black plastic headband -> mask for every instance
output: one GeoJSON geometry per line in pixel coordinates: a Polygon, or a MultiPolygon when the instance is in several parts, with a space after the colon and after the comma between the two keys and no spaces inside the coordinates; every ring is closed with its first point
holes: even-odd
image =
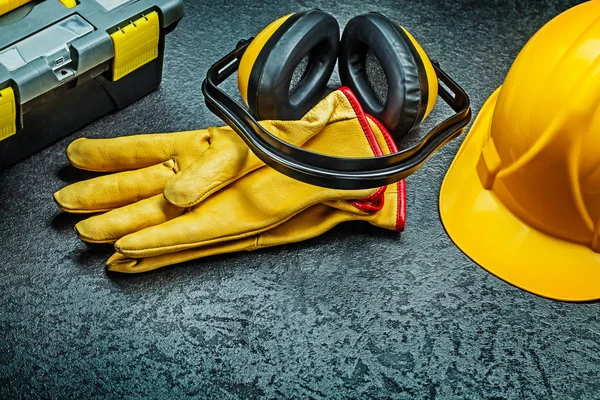
{"type": "Polygon", "coordinates": [[[202,89],[207,107],[216,115],[230,126],[245,142],[257,157],[274,169],[297,180],[319,186],[337,189],[362,189],[380,187],[400,181],[415,172],[430,156],[447,143],[460,135],[471,120],[471,112],[469,98],[465,91],[442,70],[437,63],[433,62],[438,78],[452,93],[448,92],[442,85],[438,85],[438,94],[456,113],[436,126],[414,146],[405,150],[384,156],[364,158],[349,158],[330,156],[309,151],[292,145],[276,137],[263,128],[251,114],[235,100],[217,87],[238,69],[240,60],[251,40],[239,42],[237,48],[211,66],[202,85],[202,89]]]}

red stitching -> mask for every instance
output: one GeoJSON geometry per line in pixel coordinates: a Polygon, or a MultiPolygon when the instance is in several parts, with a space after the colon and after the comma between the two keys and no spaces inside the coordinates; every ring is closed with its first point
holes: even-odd
{"type": "Polygon", "coordinates": [[[339,90],[346,96],[350,103],[354,111],[373,152],[375,156],[379,156],[383,155],[378,143],[377,142],[374,134],[368,122],[365,114],[358,100],[350,88],[346,87],[341,87],[339,90]]]}
{"type": "MultiPolygon", "coordinates": [[[[340,87],[339,90],[345,95],[352,107],[364,133],[375,156],[381,156],[383,153],[377,141],[374,133],[369,123],[360,103],[349,87],[340,87]]],[[[383,186],[364,200],[350,201],[350,203],[361,211],[367,213],[375,213],[383,208],[385,199],[383,195],[387,187],[388,186],[383,186]]]]}
{"type": "Polygon", "coordinates": [[[365,199],[363,200],[366,201],[376,201],[381,197],[382,197],[387,187],[388,186],[384,186],[382,187],[381,187],[374,193],[365,199]]]}
{"type": "Polygon", "coordinates": [[[383,208],[385,200],[384,194],[388,186],[384,186],[379,188],[378,190],[371,195],[365,199],[358,201],[352,201],[350,203],[363,212],[372,213],[379,211],[383,208]]]}
{"type": "Polygon", "coordinates": [[[384,137],[387,145],[388,145],[388,150],[392,153],[398,152],[398,148],[391,135],[382,123],[378,120],[369,114],[366,114],[366,117],[376,124],[380,130],[381,130],[384,137]]]}
{"type": "MultiPolygon", "coordinates": [[[[406,220],[406,180],[402,180],[397,183],[397,206],[396,229],[399,232],[405,230],[406,220]]],[[[393,153],[398,151],[397,146],[392,137],[382,123],[367,113],[367,118],[374,122],[382,132],[389,150],[393,153]]]]}
{"type": "Polygon", "coordinates": [[[351,204],[360,210],[366,213],[373,213],[379,211],[383,208],[385,202],[385,198],[382,196],[369,203],[362,202],[356,201],[352,201],[351,204]]]}

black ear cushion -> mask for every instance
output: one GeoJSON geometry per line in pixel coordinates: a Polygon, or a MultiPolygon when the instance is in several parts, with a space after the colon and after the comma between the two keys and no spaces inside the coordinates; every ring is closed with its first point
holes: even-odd
{"type": "Polygon", "coordinates": [[[338,53],[340,32],[338,23],[332,16],[319,10],[314,10],[295,14],[286,20],[267,42],[259,54],[252,68],[248,85],[248,105],[254,116],[262,120],[270,119],[291,120],[299,119],[317,103],[334,69],[338,53]],[[305,64],[305,69],[299,80],[297,67],[301,62],[305,64]],[[291,91],[292,77],[297,81],[291,91]]]}
{"type": "Polygon", "coordinates": [[[365,111],[379,120],[396,137],[400,137],[408,132],[422,120],[425,114],[428,98],[428,84],[424,65],[416,49],[404,31],[398,26],[379,13],[370,13],[355,17],[348,22],[342,35],[339,59],[339,71],[341,83],[351,89],[359,99],[365,111]],[[373,87],[367,76],[366,59],[369,52],[377,58],[387,81],[387,95],[384,103],[380,100],[382,96],[373,87]]]}

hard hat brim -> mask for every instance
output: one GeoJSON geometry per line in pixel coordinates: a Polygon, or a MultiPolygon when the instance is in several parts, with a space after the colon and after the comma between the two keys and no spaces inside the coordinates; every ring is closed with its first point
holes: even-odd
{"type": "Polygon", "coordinates": [[[475,262],[496,276],[520,288],[541,296],[564,301],[590,301],[600,299],[600,254],[594,252],[587,246],[570,242],[536,230],[519,219],[490,191],[484,189],[477,173],[476,166],[483,148],[489,137],[492,120],[499,93],[499,87],[485,103],[460,148],[442,184],[439,202],[441,220],[449,236],[458,247],[475,262]]]}

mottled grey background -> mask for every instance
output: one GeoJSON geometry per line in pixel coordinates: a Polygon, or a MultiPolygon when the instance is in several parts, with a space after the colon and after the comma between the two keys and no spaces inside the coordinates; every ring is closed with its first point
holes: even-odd
{"type": "MultiPolygon", "coordinates": [[[[470,94],[475,114],[502,80],[520,48],[543,23],[578,1],[323,1],[292,1],[285,4],[272,0],[268,2],[186,2],[186,17],[168,40],[163,86],[159,90],[118,114],[105,117],[0,175],[1,244],[0,267],[0,398],[258,398],[485,398],[600,399],[600,303],[568,304],[541,298],[510,286],[474,264],[453,245],[440,223],[437,206],[440,183],[462,139],[452,142],[408,180],[408,226],[401,236],[359,224],[346,224],[312,241],[263,251],[215,257],[137,276],[107,274],[103,266],[111,247],[86,245],[77,239],[71,228],[78,218],[60,213],[50,195],[66,184],[88,176],[69,168],[63,151],[77,137],[103,137],[144,132],[165,132],[198,128],[219,122],[205,107],[199,84],[208,66],[241,39],[255,34],[273,19],[293,11],[318,7],[337,16],[342,26],[355,14],[376,10],[403,24],[470,94]]],[[[439,121],[446,111],[443,106],[432,120],[439,121]]]]}

